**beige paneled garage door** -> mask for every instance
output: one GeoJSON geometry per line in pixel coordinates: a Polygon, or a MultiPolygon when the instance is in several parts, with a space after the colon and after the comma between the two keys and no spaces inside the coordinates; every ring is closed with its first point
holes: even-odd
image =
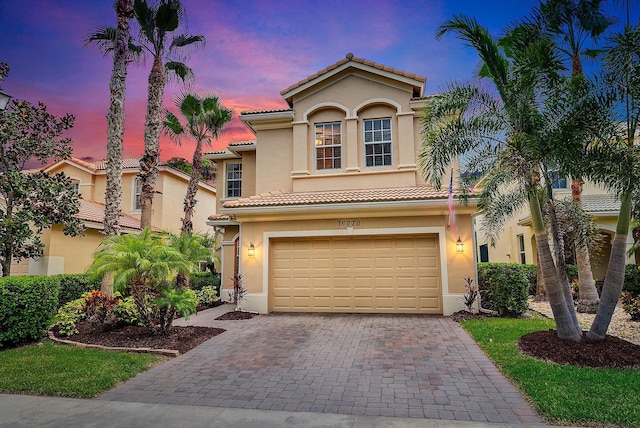
{"type": "Polygon", "coordinates": [[[315,237],[311,238],[279,239],[271,241],[270,270],[270,310],[282,312],[346,312],[379,313],[442,313],[438,235],[412,236],[315,237]]]}

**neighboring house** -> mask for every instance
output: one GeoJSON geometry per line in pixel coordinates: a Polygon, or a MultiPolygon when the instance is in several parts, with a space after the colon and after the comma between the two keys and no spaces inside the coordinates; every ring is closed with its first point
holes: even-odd
{"type": "MultiPolygon", "coordinates": [[[[47,275],[65,273],[82,273],[92,261],[92,256],[102,239],[106,177],[106,161],[91,163],[72,158],[51,164],[42,168],[44,172],[52,174],[62,172],[69,176],[76,185],[81,201],[78,217],[82,219],[86,228],[84,236],[72,237],[64,235],[60,224],[44,231],[41,239],[45,245],[44,256],[37,260],[26,260],[12,264],[12,275],[23,275],[30,274],[47,275]]],[[[157,193],[153,200],[152,228],[179,232],[183,215],[183,201],[189,179],[189,175],[161,163],[159,167],[159,177],[156,187],[157,193]]],[[[124,234],[139,231],[141,210],[139,200],[140,186],[137,178],[139,159],[122,159],[122,211],[120,223],[124,234]]],[[[201,182],[197,197],[198,203],[193,221],[195,231],[206,233],[211,230],[206,224],[210,209],[216,205],[216,193],[214,188],[207,184],[201,182]]]]}
{"type": "Polygon", "coordinates": [[[256,136],[256,140],[233,143],[225,150],[207,153],[205,157],[218,162],[218,209],[208,222],[222,237],[222,268],[223,290],[231,292],[233,274],[242,274],[248,293],[243,308],[259,312],[344,312],[449,314],[463,308],[464,277],[475,277],[471,214],[476,208],[474,199],[466,206],[456,203],[457,228],[448,231],[448,188],[437,190],[424,181],[416,163],[421,144],[420,114],[427,100],[423,95],[427,79],[347,54],[346,58],[283,90],[281,94],[290,107],[285,109],[241,112],[240,119],[256,136]],[[462,252],[455,251],[458,237],[465,246],[462,252]]]}
{"type": "MultiPolygon", "coordinates": [[[[483,215],[477,215],[474,219],[474,225],[477,237],[477,253],[479,262],[505,262],[537,264],[537,253],[534,233],[529,210],[527,205],[515,215],[506,223],[494,247],[493,248],[482,232],[483,215]]],[[[603,245],[599,252],[590,256],[594,280],[599,281],[604,280],[608,264],[612,240],[615,232],[621,202],[602,188],[587,181],[583,187],[582,201],[584,210],[595,218],[598,226],[598,230],[603,236],[603,245]]],[[[567,177],[557,177],[552,186],[555,199],[571,199],[571,179],[567,177]]],[[[633,238],[630,232],[627,242],[629,249],[633,243],[633,238]]],[[[634,263],[636,258],[630,258],[627,263],[634,263]]]]}

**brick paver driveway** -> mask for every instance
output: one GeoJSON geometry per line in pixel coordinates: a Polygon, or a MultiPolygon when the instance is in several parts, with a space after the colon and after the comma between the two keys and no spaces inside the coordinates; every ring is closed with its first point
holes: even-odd
{"type": "Polygon", "coordinates": [[[519,422],[534,423],[542,421],[470,338],[456,323],[445,317],[409,315],[307,314],[279,314],[261,315],[251,320],[231,321],[213,321],[214,317],[228,310],[229,305],[192,317],[188,324],[222,327],[227,331],[183,355],[138,376],[101,396],[103,400],[128,401],[317,412],[515,423],[519,422]]]}

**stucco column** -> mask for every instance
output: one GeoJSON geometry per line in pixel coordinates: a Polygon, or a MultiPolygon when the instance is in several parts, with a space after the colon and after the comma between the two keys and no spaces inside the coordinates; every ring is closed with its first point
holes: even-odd
{"type": "Polygon", "coordinates": [[[399,143],[398,156],[398,169],[411,169],[416,168],[416,150],[414,138],[414,111],[403,113],[397,114],[398,128],[398,139],[399,143]]]}
{"type": "Polygon", "coordinates": [[[308,121],[293,122],[293,168],[292,175],[309,175],[308,156],[308,121]]]}
{"type": "Polygon", "coordinates": [[[346,138],[342,141],[343,149],[343,153],[345,157],[346,172],[360,172],[358,152],[358,147],[360,143],[358,137],[358,118],[357,117],[346,117],[346,138]],[[346,151],[344,149],[346,145],[346,151]]]}

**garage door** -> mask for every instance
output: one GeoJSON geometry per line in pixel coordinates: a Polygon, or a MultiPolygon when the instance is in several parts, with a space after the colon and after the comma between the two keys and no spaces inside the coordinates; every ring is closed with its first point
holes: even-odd
{"type": "Polygon", "coordinates": [[[442,313],[438,235],[404,236],[320,237],[272,240],[270,262],[270,306],[272,311],[285,312],[348,312],[371,313],[442,313]]]}

